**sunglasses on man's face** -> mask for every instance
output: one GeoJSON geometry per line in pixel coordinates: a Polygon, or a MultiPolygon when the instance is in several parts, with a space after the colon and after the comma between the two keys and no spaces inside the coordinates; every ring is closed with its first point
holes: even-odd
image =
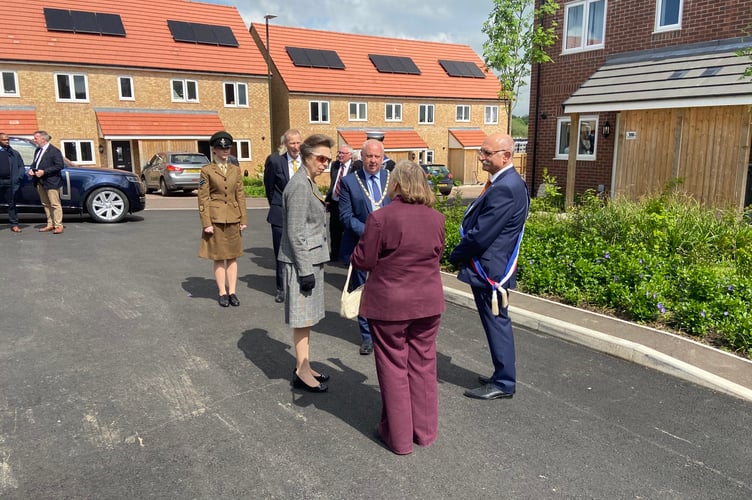
{"type": "Polygon", "coordinates": [[[328,165],[332,160],[331,158],[323,155],[317,155],[315,158],[317,161],[323,164],[328,165]]]}

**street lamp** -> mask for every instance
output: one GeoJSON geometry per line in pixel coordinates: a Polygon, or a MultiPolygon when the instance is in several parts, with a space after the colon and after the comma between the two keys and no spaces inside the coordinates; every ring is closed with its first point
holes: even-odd
{"type": "Polygon", "coordinates": [[[270,127],[270,135],[271,153],[274,153],[275,149],[275,144],[273,123],[272,98],[272,76],[270,55],[269,36],[269,21],[277,17],[276,15],[271,14],[267,14],[264,16],[265,22],[266,50],[267,74],[268,80],[269,117],[270,127]]]}

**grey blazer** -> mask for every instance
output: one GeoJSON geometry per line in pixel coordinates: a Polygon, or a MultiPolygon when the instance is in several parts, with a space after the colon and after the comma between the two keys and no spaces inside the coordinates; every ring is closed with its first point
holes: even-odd
{"type": "Polygon", "coordinates": [[[283,230],[278,260],[282,262],[294,264],[300,276],[313,275],[313,266],[324,263],[329,261],[330,257],[325,205],[322,199],[318,197],[318,188],[313,181],[308,178],[306,169],[302,166],[292,177],[284,189],[282,203],[284,216],[283,223],[283,230]]]}

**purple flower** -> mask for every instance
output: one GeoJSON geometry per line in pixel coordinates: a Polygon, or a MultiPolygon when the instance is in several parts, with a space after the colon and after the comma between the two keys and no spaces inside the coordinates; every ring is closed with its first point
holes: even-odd
{"type": "Polygon", "coordinates": [[[657,298],[657,294],[653,293],[652,298],[655,299],[657,298]]]}
{"type": "Polygon", "coordinates": [[[610,253],[608,252],[607,252],[604,254],[604,258],[607,259],[611,258],[610,257],[610,253]]]}
{"type": "Polygon", "coordinates": [[[724,315],[726,318],[729,314],[728,311],[724,311],[724,315]]]}
{"type": "Polygon", "coordinates": [[[666,310],[662,303],[659,302],[657,305],[657,309],[662,313],[660,314],[665,314],[666,312],[666,310]]]}
{"type": "Polygon", "coordinates": [[[733,285],[728,285],[727,288],[728,291],[731,292],[735,289],[734,288],[733,285]]]}
{"type": "Polygon", "coordinates": [[[641,258],[640,257],[639,262],[640,264],[644,264],[644,260],[641,258]]]}
{"type": "Polygon", "coordinates": [[[705,311],[701,311],[701,313],[700,313],[702,318],[705,318],[706,316],[706,315],[705,311]]]}
{"type": "Polygon", "coordinates": [[[644,277],[644,276],[641,272],[639,275],[640,280],[641,279],[645,278],[644,277]]]}

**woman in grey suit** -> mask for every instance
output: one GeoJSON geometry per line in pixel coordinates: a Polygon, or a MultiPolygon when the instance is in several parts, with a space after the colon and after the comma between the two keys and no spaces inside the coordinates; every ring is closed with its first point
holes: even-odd
{"type": "Polygon", "coordinates": [[[309,360],[309,337],[311,327],[325,317],[324,294],[324,265],[329,259],[329,244],[327,238],[325,200],[313,180],[324,171],[331,161],[333,140],[325,135],[315,134],[305,139],[301,147],[302,167],[291,178],[284,190],[282,203],[284,212],[283,229],[278,260],[284,263],[285,301],[285,320],[293,329],[293,338],[296,356],[296,364],[292,381],[294,387],[313,392],[325,392],[328,388],[324,382],[330,377],[312,370],[309,360]]]}

